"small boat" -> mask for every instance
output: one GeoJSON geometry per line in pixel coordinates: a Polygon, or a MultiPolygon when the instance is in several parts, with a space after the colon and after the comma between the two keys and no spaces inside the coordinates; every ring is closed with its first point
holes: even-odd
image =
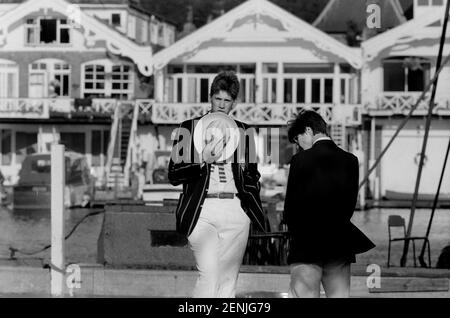
{"type": "MultiPolygon", "coordinates": [[[[390,200],[399,200],[412,201],[413,197],[413,193],[399,192],[398,191],[386,190],[385,199],[390,200]]],[[[419,193],[418,196],[418,201],[433,201],[435,197],[435,194],[427,193],[419,193]]],[[[439,201],[450,201],[450,194],[448,193],[440,193],[439,197],[439,201]]]]}
{"type": "Polygon", "coordinates": [[[180,195],[182,192],[182,185],[174,186],[170,184],[146,184],[143,189],[143,201],[147,204],[153,204],[158,203],[163,204],[164,200],[170,200],[168,201],[178,200],[180,195]]]}
{"type": "MultiPolygon", "coordinates": [[[[13,208],[16,210],[32,210],[51,209],[51,154],[33,154],[25,157],[19,175],[19,181],[13,188],[13,208]]],[[[89,207],[90,204],[94,197],[94,180],[87,163],[86,159],[83,155],[71,152],[66,152],[65,157],[66,172],[65,179],[65,198],[64,203],[66,207],[89,207]]]]}

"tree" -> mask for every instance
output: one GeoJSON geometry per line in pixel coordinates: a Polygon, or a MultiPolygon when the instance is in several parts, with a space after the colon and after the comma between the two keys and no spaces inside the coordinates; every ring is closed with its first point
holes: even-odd
{"type": "MultiPolygon", "coordinates": [[[[175,23],[179,32],[181,31],[186,20],[187,7],[192,6],[194,17],[193,21],[197,29],[207,23],[209,17],[215,18],[219,16],[222,9],[227,12],[247,0],[140,0],[141,5],[145,8],[175,23]]],[[[290,0],[272,0],[272,2],[311,24],[324,8],[329,0],[298,0],[294,1],[290,0]]]]}

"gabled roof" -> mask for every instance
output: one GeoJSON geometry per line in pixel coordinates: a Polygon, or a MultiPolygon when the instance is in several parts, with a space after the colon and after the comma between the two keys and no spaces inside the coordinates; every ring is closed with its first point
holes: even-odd
{"type": "MultiPolygon", "coordinates": [[[[261,27],[263,28],[249,40],[276,43],[288,39],[301,39],[312,43],[318,48],[332,55],[337,56],[345,60],[356,68],[360,68],[362,63],[359,51],[347,46],[292,14],[266,0],[248,0],[215,20],[154,55],[154,64],[156,69],[160,69],[166,65],[172,60],[184,54],[193,53],[199,48],[201,44],[213,40],[232,38],[237,41],[240,35],[233,28],[250,16],[254,16],[255,26],[260,16],[270,20],[272,25],[277,25],[272,30],[279,28],[280,32],[267,32],[269,28],[261,27]]],[[[247,29],[252,28],[247,25],[247,29]]]]}
{"type": "MultiPolygon", "coordinates": [[[[348,21],[355,22],[361,32],[366,24],[366,11],[367,5],[366,1],[358,0],[330,0],[324,9],[314,22],[313,25],[326,32],[339,33],[345,33],[348,27],[347,25],[348,21]]],[[[381,23],[381,29],[384,30],[392,28],[406,22],[406,18],[404,16],[402,7],[398,1],[399,0],[378,0],[378,5],[380,6],[382,14],[381,23]]]]}
{"type": "MultiPolygon", "coordinates": [[[[441,35],[444,15],[441,10],[437,10],[429,14],[411,20],[393,29],[378,35],[362,43],[364,58],[369,61],[375,58],[381,51],[390,47],[396,46],[399,51],[404,47],[407,48],[409,42],[427,39],[435,39],[438,41],[441,35]]],[[[447,38],[450,38],[450,33],[447,31],[447,38]]]]}
{"type": "Polygon", "coordinates": [[[128,57],[135,63],[142,74],[148,76],[152,75],[152,48],[149,46],[141,46],[103,23],[96,18],[89,15],[80,10],[74,12],[69,3],[63,0],[29,0],[24,2],[2,15],[0,21],[0,47],[3,46],[7,39],[9,26],[15,23],[31,13],[41,10],[50,10],[61,13],[71,19],[80,21],[80,28],[75,29],[83,34],[86,40],[86,47],[93,47],[97,41],[105,41],[106,47],[111,53],[128,57]]]}

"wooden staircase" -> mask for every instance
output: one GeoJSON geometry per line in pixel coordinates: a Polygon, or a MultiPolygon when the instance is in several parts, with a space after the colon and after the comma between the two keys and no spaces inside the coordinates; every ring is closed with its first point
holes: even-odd
{"type": "Polygon", "coordinates": [[[116,134],[113,139],[112,137],[110,142],[114,144],[109,147],[109,151],[112,151],[112,156],[109,170],[107,174],[107,188],[113,188],[117,185],[118,189],[128,186],[127,173],[125,170],[129,152],[128,150],[133,127],[137,127],[133,124],[135,112],[133,104],[122,103],[119,107],[120,109],[114,117],[114,121],[112,125],[116,127],[116,134]]]}

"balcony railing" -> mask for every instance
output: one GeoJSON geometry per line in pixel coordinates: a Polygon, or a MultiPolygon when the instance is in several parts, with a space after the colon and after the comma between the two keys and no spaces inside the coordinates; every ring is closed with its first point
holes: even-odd
{"type": "MultiPolygon", "coordinates": [[[[248,104],[243,104],[239,104],[232,110],[231,115],[238,120],[255,125],[286,125],[288,121],[294,118],[297,113],[303,109],[309,109],[317,111],[327,122],[334,122],[337,120],[343,121],[347,124],[360,124],[360,115],[361,105],[345,105],[335,106],[332,104],[272,104],[268,105],[248,104]]],[[[152,122],[162,124],[169,124],[180,123],[185,120],[203,115],[211,108],[209,103],[196,104],[180,103],[154,103],[152,106],[152,114],[151,118],[152,122]]],[[[141,114],[149,109],[141,107],[141,114]]]]}
{"type": "Polygon", "coordinates": [[[47,99],[25,98],[7,98],[5,99],[0,99],[0,118],[28,118],[32,119],[47,118],[49,117],[49,112],[51,100],[47,99]]]}
{"type": "MultiPolygon", "coordinates": [[[[402,115],[406,115],[417,102],[422,93],[420,92],[383,92],[375,98],[373,102],[369,102],[364,109],[371,115],[393,115],[397,114],[402,115]]],[[[435,97],[435,105],[433,109],[433,114],[444,115],[450,115],[450,98],[442,97],[435,97]]],[[[421,102],[420,102],[413,115],[423,115],[427,113],[429,105],[430,96],[429,92],[421,102]]]]}
{"type": "MultiPolygon", "coordinates": [[[[207,112],[211,107],[209,103],[158,103],[148,99],[139,99],[127,101],[112,99],[92,99],[88,105],[78,103],[77,107],[73,99],[42,99],[20,98],[18,99],[0,99],[0,117],[15,118],[49,118],[54,113],[75,113],[92,112],[113,115],[118,105],[132,104],[137,106],[140,116],[156,124],[179,124],[185,120],[201,116],[207,112]]],[[[328,123],[339,121],[351,126],[361,122],[361,105],[342,105],[336,106],[332,104],[265,104],[243,103],[238,105],[232,110],[231,115],[238,120],[255,125],[286,125],[289,120],[293,119],[298,112],[304,109],[311,109],[318,112],[328,123]]]]}

